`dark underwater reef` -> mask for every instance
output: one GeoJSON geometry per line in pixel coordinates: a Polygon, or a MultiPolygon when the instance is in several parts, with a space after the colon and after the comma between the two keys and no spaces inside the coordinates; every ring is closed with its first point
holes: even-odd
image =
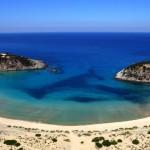
{"type": "MultiPolygon", "coordinates": [[[[148,85],[132,85],[132,87],[132,88],[127,88],[127,86],[129,87],[131,86],[129,82],[129,84],[125,83],[125,87],[115,87],[113,86],[100,84],[92,85],[88,83],[88,80],[92,78],[96,78],[97,80],[101,81],[105,80],[105,78],[101,76],[96,74],[96,73],[93,69],[89,69],[86,73],[70,77],[66,79],[58,81],[57,82],[36,88],[29,88],[27,87],[21,88],[22,91],[28,94],[38,100],[43,100],[41,99],[47,95],[47,94],[51,94],[57,92],[64,91],[69,89],[82,90],[83,88],[84,92],[86,90],[89,92],[99,94],[101,93],[110,94],[117,97],[117,99],[129,101],[135,103],[143,104],[147,103],[147,99],[146,101],[145,97],[150,96],[150,90],[147,88],[148,89],[142,88],[148,85]],[[134,89],[133,86],[135,86],[135,88],[134,89]]],[[[69,97],[68,98],[67,96],[65,100],[69,101],[73,101],[83,103],[87,103],[91,102],[100,101],[110,100],[112,99],[102,97],[102,96],[95,97],[84,95],[74,95],[69,97]]]]}

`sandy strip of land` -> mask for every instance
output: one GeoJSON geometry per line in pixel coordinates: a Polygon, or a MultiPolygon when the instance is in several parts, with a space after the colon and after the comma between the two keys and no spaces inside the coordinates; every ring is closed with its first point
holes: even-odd
{"type": "Polygon", "coordinates": [[[87,125],[71,126],[55,125],[41,123],[37,122],[33,122],[27,121],[17,120],[5,118],[0,117],[0,124],[11,125],[22,126],[28,128],[28,127],[33,128],[43,129],[48,130],[58,130],[56,129],[63,130],[70,130],[68,131],[75,130],[86,130],[84,131],[93,130],[101,130],[99,131],[106,130],[112,130],[118,128],[127,128],[135,126],[142,127],[142,126],[150,124],[150,117],[146,117],[148,118],[134,120],[121,122],[110,123],[98,124],[87,125]]]}
{"type": "Polygon", "coordinates": [[[74,126],[63,126],[40,123],[25,121],[9,119],[0,117],[0,150],[6,150],[10,149],[15,150],[95,150],[99,149],[106,150],[150,150],[150,117],[142,119],[135,120],[122,122],[113,123],[99,124],[88,125],[74,126]],[[5,142],[9,140],[16,140],[18,144],[9,146],[5,142]],[[96,137],[100,141],[93,141],[96,137]],[[136,142],[134,145],[133,140],[139,140],[134,142],[136,142]],[[109,146],[109,142],[111,143],[109,146]],[[98,147],[97,145],[98,142],[98,147]]]}

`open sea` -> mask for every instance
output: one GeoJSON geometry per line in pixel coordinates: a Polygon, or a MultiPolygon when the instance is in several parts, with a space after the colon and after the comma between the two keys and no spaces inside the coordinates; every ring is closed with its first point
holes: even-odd
{"type": "Polygon", "coordinates": [[[0,73],[0,116],[5,117],[26,120],[48,123],[52,124],[71,125],[91,124],[122,121],[141,118],[150,116],[150,84],[141,84],[129,83],[115,80],[115,74],[123,68],[133,63],[145,60],[150,60],[150,33],[25,33],[19,34],[0,34],[0,52],[9,52],[14,54],[21,55],[37,59],[41,59],[51,66],[57,66],[61,68],[62,72],[59,74],[53,74],[46,70],[10,72],[4,73],[0,73]]]}

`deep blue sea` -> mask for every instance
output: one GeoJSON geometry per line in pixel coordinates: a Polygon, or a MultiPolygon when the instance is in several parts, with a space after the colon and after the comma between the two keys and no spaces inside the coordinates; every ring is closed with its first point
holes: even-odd
{"type": "Polygon", "coordinates": [[[115,80],[115,73],[130,64],[145,60],[150,60],[150,33],[30,33],[18,34],[0,34],[0,52],[9,52],[15,54],[42,60],[51,66],[56,66],[61,68],[62,72],[59,74],[52,74],[46,70],[32,71],[9,72],[5,73],[0,73],[0,116],[11,118],[36,121],[54,124],[71,125],[87,124],[111,122],[121,121],[135,119],[145,117],[150,115],[150,85],[146,84],[141,84],[129,83],[115,80]]]}

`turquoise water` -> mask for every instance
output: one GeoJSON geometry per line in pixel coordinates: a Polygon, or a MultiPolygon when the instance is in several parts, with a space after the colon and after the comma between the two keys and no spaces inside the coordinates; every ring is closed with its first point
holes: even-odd
{"type": "Polygon", "coordinates": [[[5,51],[34,58],[43,60],[50,65],[54,65],[59,67],[63,70],[61,74],[50,74],[47,70],[0,73],[0,116],[11,118],[44,122],[54,124],[73,125],[99,123],[121,121],[135,119],[145,117],[150,115],[150,86],[147,84],[135,84],[118,81],[114,79],[115,73],[124,67],[132,63],[145,60],[149,60],[150,52],[150,34],[138,33],[46,33],[42,33],[40,34],[0,34],[0,48],[1,52],[5,51]]]}

